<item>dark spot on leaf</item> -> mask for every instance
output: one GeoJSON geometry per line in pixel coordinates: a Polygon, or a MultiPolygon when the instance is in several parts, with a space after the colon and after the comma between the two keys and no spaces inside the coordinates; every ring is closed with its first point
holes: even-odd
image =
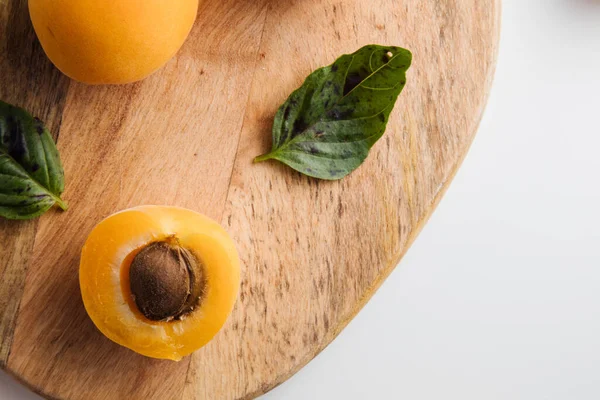
{"type": "Polygon", "coordinates": [[[307,127],[306,122],[301,119],[299,119],[294,122],[294,127],[292,137],[293,137],[299,134],[300,133],[304,132],[304,131],[307,127]]]}
{"type": "Polygon", "coordinates": [[[36,130],[39,135],[42,135],[44,132],[44,125],[42,121],[38,118],[36,116],[35,120],[35,124],[36,130]]]}
{"type": "Polygon", "coordinates": [[[384,114],[382,112],[380,115],[379,113],[379,118],[381,122],[385,122],[386,120],[386,118],[384,114]]]}
{"type": "Polygon", "coordinates": [[[338,109],[333,109],[328,113],[330,118],[334,120],[342,120],[346,119],[352,115],[352,110],[347,109],[349,110],[342,111],[338,109]]]}
{"type": "Polygon", "coordinates": [[[284,117],[283,115],[284,120],[287,120],[289,118],[290,110],[291,112],[291,107],[288,105],[284,111],[284,117]]]}
{"type": "Polygon", "coordinates": [[[308,149],[311,154],[318,154],[321,152],[314,146],[309,146],[308,149]]]}
{"type": "Polygon", "coordinates": [[[335,65],[332,65],[331,70],[331,72],[335,73],[336,72],[337,72],[339,68],[337,64],[333,64],[335,65]]]}
{"type": "Polygon", "coordinates": [[[349,74],[346,79],[344,90],[344,94],[346,94],[350,92],[351,91],[362,82],[362,78],[360,74],[355,72],[349,74]]]}
{"type": "Polygon", "coordinates": [[[343,151],[341,155],[342,159],[347,159],[352,158],[354,154],[353,153],[352,151],[346,149],[346,150],[343,151]]]}
{"type": "Polygon", "coordinates": [[[20,194],[25,190],[21,188],[16,188],[18,189],[14,189],[13,192],[17,194],[20,194]]]}
{"type": "Polygon", "coordinates": [[[22,159],[26,152],[26,144],[21,123],[12,116],[10,116],[7,120],[9,127],[8,138],[9,136],[8,145],[8,151],[10,155],[18,161],[22,160],[22,159]]]}
{"type": "Polygon", "coordinates": [[[340,87],[337,85],[335,85],[333,89],[333,91],[336,96],[340,96],[341,94],[340,87]]]}
{"type": "Polygon", "coordinates": [[[319,138],[319,137],[323,136],[324,132],[325,131],[320,130],[315,132],[315,137],[319,138]]]}
{"type": "Polygon", "coordinates": [[[388,63],[390,61],[390,57],[386,54],[384,54],[382,58],[382,62],[384,65],[388,63]]]}
{"type": "Polygon", "coordinates": [[[331,177],[335,177],[344,172],[343,170],[339,169],[333,169],[328,171],[331,177]]]}
{"type": "Polygon", "coordinates": [[[34,163],[31,168],[32,172],[34,172],[34,173],[39,170],[40,166],[38,165],[40,164],[34,163]]]}
{"type": "Polygon", "coordinates": [[[32,187],[31,186],[27,186],[26,190],[27,192],[31,191],[32,187]]]}

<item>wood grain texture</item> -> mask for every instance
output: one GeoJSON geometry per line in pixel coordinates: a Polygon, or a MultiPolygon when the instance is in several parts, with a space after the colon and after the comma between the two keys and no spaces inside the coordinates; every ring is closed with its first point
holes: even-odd
{"type": "Polygon", "coordinates": [[[329,344],[372,295],[404,254],[439,201],[466,153],[476,131],[491,84],[498,42],[499,1],[451,0],[224,0],[202,3],[196,25],[182,50],[166,67],[143,82],[124,86],[94,87],[71,82],[60,76],[43,58],[31,32],[22,1],[0,3],[0,73],[11,78],[0,89],[1,99],[27,107],[48,121],[58,138],[67,178],[66,199],[72,207],[67,213],[50,212],[35,223],[0,223],[0,365],[46,397],[72,399],[237,399],[257,397],[289,377],[329,344]],[[240,298],[228,323],[210,344],[179,363],[147,359],[112,343],[96,330],[82,307],[77,275],[80,249],[93,226],[111,213],[140,204],[176,205],[197,210],[221,221],[237,242],[244,269],[240,298]],[[414,51],[414,59],[406,87],[394,111],[387,132],[361,168],[341,182],[322,182],[302,176],[278,163],[252,164],[252,158],[270,148],[270,127],[276,109],[311,71],[369,43],[401,45],[414,51]]]}
{"type": "MultiPolygon", "coordinates": [[[[26,0],[0,2],[0,99],[10,103],[24,107],[46,122],[55,139],[58,135],[61,117],[69,81],[58,72],[47,59],[38,43],[29,20],[26,0]],[[11,20],[10,24],[4,23],[11,20]]],[[[29,262],[29,256],[32,250],[37,225],[37,221],[21,222],[8,221],[0,219],[0,304],[0,367],[5,366],[10,352],[15,324],[29,262]]]]}

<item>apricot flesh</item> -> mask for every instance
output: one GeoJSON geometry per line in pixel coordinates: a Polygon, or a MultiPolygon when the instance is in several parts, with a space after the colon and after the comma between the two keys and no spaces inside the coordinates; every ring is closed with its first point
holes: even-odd
{"type": "MultiPolygon", "coordinates": [[[[233,309],[240,287],[240,268],[239,259],[232,239],[218,223],[196,212],[176,207],[142,206],[123,211],[113,215],[100,222],[91,232],[83,248],[79,272],[80,287],[85,308],[93,322],[104,335],[115,342],[145,356],[177,361],[208,343],[222,327],[233,309]],[[179,280],[183,276],[183,288],[176,285],[174,296],[167,295],[170,306],[156,313],[140,310],[139,304],[147,304],[137,302],[134,294],[147,289],[144,282],[137,289],[131,278],[132,266],[138,255],[142,254],[140,263],[149,264],[144,258],[143,251],[153,252],[163,244],[172,250],[185,249],[199,263],[193,274],[173,272],[165,280],[161,274],[151,274],[151,280],[158,279],[158,287],[172,279],[179,280]],[[156,315],[165,310],[167,315],[156,315]],[[187,293],[186,284],[191,288],[187,293]]],[[[149,292],[142,295],[153,297],[155,288],[151,288],[149,292]]]]}
{"type": "Polygon", "coordinates": [[[198,8],[198,0],[28,0],[30,15],[35,31],[46,54],[59,70],[73,79],[90,84],[121,84],[141,80],[161,67],[174,56],[186,39],[195,20],[198,8]]]}

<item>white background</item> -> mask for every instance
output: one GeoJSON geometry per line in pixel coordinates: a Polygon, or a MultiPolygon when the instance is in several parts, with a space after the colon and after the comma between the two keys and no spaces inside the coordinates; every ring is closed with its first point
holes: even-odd
{"type": "MultiPolygon", "coordinates": [[[[323,353],[289,381],[265,396],[265,400],[343,399],[474,400],[600,400],[600,0],[505,0],[499,63],[490,102],[474,145],[446,196],[405,259],[361,313],[323,353]]],[[[38,399],[0,372],[0,400],[25,400],[38,399]]]]}

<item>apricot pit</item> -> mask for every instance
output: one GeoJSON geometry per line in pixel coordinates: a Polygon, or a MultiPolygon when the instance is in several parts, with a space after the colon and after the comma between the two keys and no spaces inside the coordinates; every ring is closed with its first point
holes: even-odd
{"type": "Polygon", "coordinates": [[[204,287],[204,281],[200,263],[190,251],[178,245],[167,242],[155,242],[142,249],[134,258],[131,265],[129,275],[131,292],[136,305],[145,317],[153,321],[170,320],[176,318],[181,318],[192,311],[199,304],[204,287]]]}

